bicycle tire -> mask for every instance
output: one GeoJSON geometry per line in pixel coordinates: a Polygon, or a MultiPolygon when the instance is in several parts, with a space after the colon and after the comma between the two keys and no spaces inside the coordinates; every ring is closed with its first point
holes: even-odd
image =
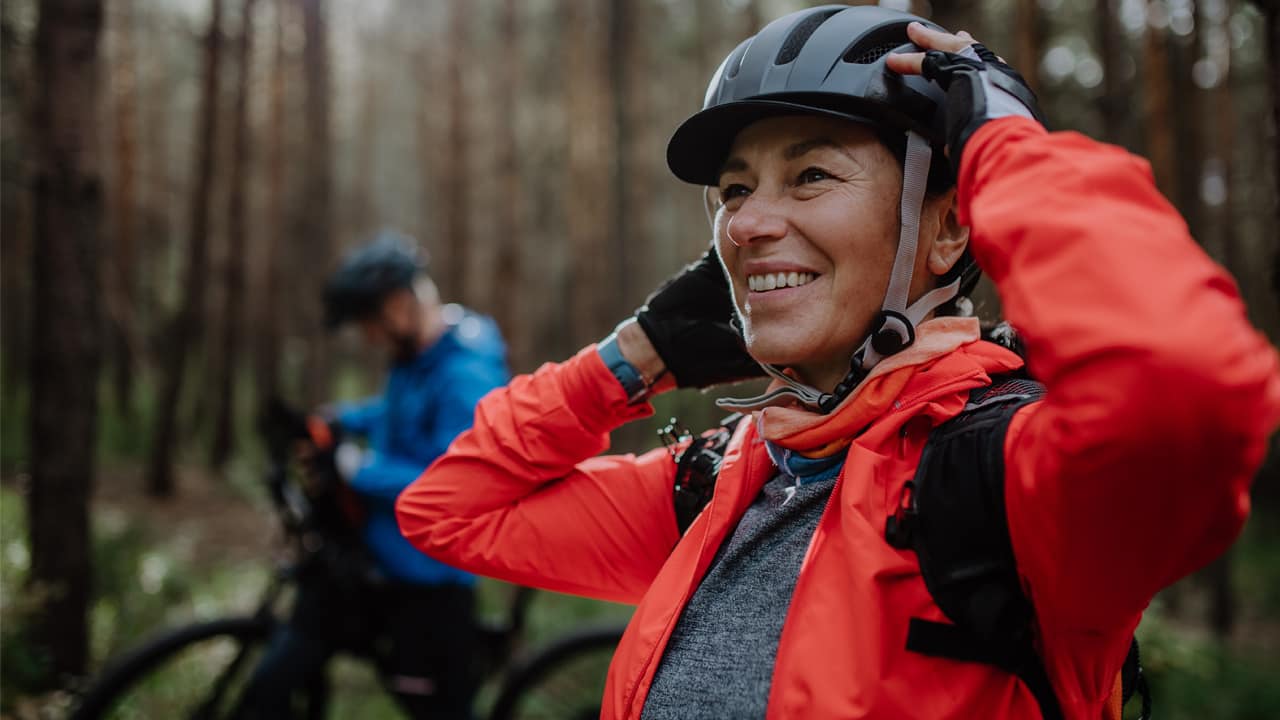
{"type": "Polygon", "coordinates": [[[536,720],[542,718],[561,720],[575,720],[599,717],[605,677],[609,661],[624,631],[621,625],[579,631],[557,640],[516,665],[506,676],[489,715],[489,720],[536,720]]]}
{"type": "MultiPolygon", "coordinates": [[[[189,625],[165,632],[128,652],[106,668],[82,695],[69,720],[104,720],[112,717],[129,695],[180,658],[183,653],[201,645],[211,648],[210,641],[220,641],[234,650],[233,663],[237,657],[247,673],[251,672],[257,660],[243,654],[244,648],[257,645],[265,646],[273,627],[272,620],[254,617],[230,617],[189,625]]],[[[208,676],[216,681],[225,674],[219,670],[208,676]]],[[[167,713],[167,717],[178,717],[167,713]]],[[[129,712],[121,711],[127,717],[129,712]]]]}

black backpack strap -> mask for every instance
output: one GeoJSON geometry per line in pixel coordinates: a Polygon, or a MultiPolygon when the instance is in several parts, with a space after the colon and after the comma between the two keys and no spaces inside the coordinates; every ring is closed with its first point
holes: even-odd
{"type": "Polygon", "coordinates": [[[972,393],[962,413],[931,432],[914,479],[906,485],[900,506],[886,524],[886,539],[896,547],[917,552],[923,578],[934,600],[952,624],[912,618],[905,647],[922,654],[996,666],[1021,678],[1036,699],[1046,720],[1060,720],[1064,715],[1035,646],[1033,607],[1022,591],[1011,544],[1004,503],[1004,438],[1016,410],[1044,396],[1043,386],[1023,376],[1004,376],[972,393]]]}
{"type": "Polygon", "coordinates": [[[722,419],[720,426],[695,438],[674,419],[664,428],[659,431],[659,435],[671,451],[677,468],[673,489],[673,502],[678,530],[682,536],[711,498],[726,449],[734,431],[745,416],[739,412],[722,419]],[[680,450],[679,445],[686,442],[687,446],[680,450]]]}

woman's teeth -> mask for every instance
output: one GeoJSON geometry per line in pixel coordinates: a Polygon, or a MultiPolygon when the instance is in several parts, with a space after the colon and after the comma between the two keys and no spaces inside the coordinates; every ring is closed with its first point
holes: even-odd
{"type": "Polygon", "coordinates": [[[756,292],[761,292],[790,287],[799,287],[812,281],[815,277],[815,273],[792,271],[766,274],[762,275],[748,275],[749,290],[756,292]]]}

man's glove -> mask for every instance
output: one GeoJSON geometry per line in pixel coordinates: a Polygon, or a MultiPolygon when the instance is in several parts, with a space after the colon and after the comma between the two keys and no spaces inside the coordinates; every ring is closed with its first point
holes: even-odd
{"type": "Polygon", "coordinates": [[[333,455],[334,466],[340,478],[345,482],[350,483],[364,466],[366,453],[358,444],[348,441],[338,442],[333,455]]]}
{"type": "Polygon", "coordinates": [[[740,333],[732,323],[735,311],[725,274],[712,248],[699,260],[687,266],[657,289],[636,313],[637,321],[680,387],[706,387],[765,375],[764,370],[746,353],[740,333]]]}
{"type": "Polygon", "coordinates": [[[928,50],[922,64],[922,76],[935,82],[947,92],[945,115],[948,154],[957,178],[965,143],[981,125],[990,120],[1011,116],[1027,117],[1044,124],[1034,93],[1018,73],[983,45],[976,42],[959,53],[928,50]]]}

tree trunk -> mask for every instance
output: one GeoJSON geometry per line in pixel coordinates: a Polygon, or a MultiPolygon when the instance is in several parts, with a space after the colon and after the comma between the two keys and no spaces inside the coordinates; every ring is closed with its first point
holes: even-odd
{"type": "MultiPolygon", "coordinates": [[[[1043,85],[1040,81],[1040,66],[1044,51],[1044,27],[1037,0],[1016,0],[1015,17],[1016,55],[1016,67],[1036,94],[1041,95],[1043,85]]],[[[1045,107],[1046,103],[1042,100],[1040,106],[1045,107]]]]}
{"type": "Polygon", "coordinates": [[[188,232],[187,261],[180,308],[173,319],[166,335],[164,372],[147,476],[147,493],[156,498],[170,497],[174,492],[173,459],[178,436],[179,407],[189,343],[200,334],[208,258],[209,208],[211,197],[218,102],[222,33],[221,25],[222,13],[221,0],[211,0],[210,22],[204,41],[204,62],[201,107],[195,144],[195,174],[188,232]]]}
{"type": "Polygon", "coordinates": [[[1125,100],[1121,92],[1120,66],[1123,37],[1119,30],[1116,15],[1118,0],[1097,0],[1095,6],[1095,30],[1099,59],[1103,69],[1102,93],[1096,100],[1102,123],[1102,139],[1112,144],[1123,144],[1122,129],[1124,124],[1125,100]]]}
{"type": "Polygon", "coordinates": [[[1222,193],[1214,222],[1220,237],[1222,262],[1229,272],[1233,273],[1243,287],[1246,281],[1245,259],[1241,255],[1232,195],[1233,185],[1236,116],[1231,85],[1231,54],[1230,21],[1234,3],[1224,1],[1226,6],[1219,25],[1207,28],[1211,38],[1208,59],[1213,62],[1217,70],[1217,82],[1211,91],[1210,102],[1212,112],[1207,114],[1214,136],[1211,144],[1217,147],[1212,154],[1216,161],[1214,170],[1222,179],[1222,193]]]}
{"type": "Polygon", "coordinates": [[[1202,22],[1195,20],[1189,35],[1175,38],[1166,35],[1166,42],[1172,41],[1170,84],[1171,97],[1177,99],[1179,110],[1172,112],[1173,140],[1176,151],[1173,156],[1177,185],[1174,201],[1187,223],[1193,237],[1203,246],[1210,244],[1204,218],[1201,185],[1205,172],[1206,126],[1205,107],[1205,92],[1193,82],[1193,66],[1204,54],[1202,22]]]}
{"type": "MultiPolygon", "coordinates": [[[[170,120],[173,80],[165,63],[155,62],[141,66],[147,69],[145,91],[139,98],[142,103],[142,136],[146,141],[140,146],[145,158],[139,189],[140,229],[137,246],[139,266],[137,278],[137,300],[134,309],[138,318],[140,359],[147,365],[160,348],[165,329],[167,287],[170,283],[170,259],[177,244],[174,234],[174,185],[172,181],[170,120]]],[[[143,13],[137,17],[144,23],[139,38],[146,57],[169,57],[175,43],[162,18],[154,14],[143,13]]]]}
{"type": "Polygon", "coordinates": [[[1229,638],[1235,625],[1236,614],[1235,594],[1231,576],[1231,552],[1229,550],[1205,568],[1211,591],[1209,622],[1215,633],[1222,639],[1229,638]]]}
{"type": "Polygon", "coordinates": [[[327,398],[330,366],[328,337],[321,319],[319,296],[324,273],[330,265],[333,253],[332,230],[333,211],[330,78],[328,47],[328,31],[323,0],[302,0],[304,41],[304,65],[305,167],[303,199],[305,209],[301,217],[299,238],[301,257],[309,258],[316,273],[303,301],[309,310],[311,339],[307,360],[303,392],[307,403],[314,405],[327,398]]]}
{"type": "Polygon", "coordinates": [[[28,582],[42,602],[32,630],[38,646],[48,654],[55,676],[85,672],[88,648],[87,613],[90,591],[90,544],[88,507],[93,479],[102,319],[99,298],[99,251],[102,217],[102,190],[97,163],[99,58],[98,49],[103,17],[102,3],[97,0],[45,0],[40,6],[35,45],[33,116],[34,174],[33,322],[31,347],[31,484],[28,517],[32,563],[28,582]]]}
{"type": "MultiPolygon", "coordinates": [[[[1272,138],[1280,138],[1280,0],[1267,0],[1262,3],[1265,16],[1265,38],[1269,83],[1273,125],[1272,138]]],[[[1278,249],[1271,265],[1271,286],[1275,301],[1280,301],[1280,249],[1278,249]]],[[[1280,139],[1272,142],[1273,160],[1274,186],[1280,193],[1280,139]]],[[[1276,215],[1276,227],[1280,227],[1280,201],[1273,201],[1273,208],[1276,215]]]]}
{"type": "Polygon", "coordinates": [[[279,281],[279,271],[287,226],[285,217],[284,188],[285,151],[284,140],[285,53],[284,36],[284,16],[289,0],[276,0],[275,5],[273,58],[270,76],[268,135],[268,162],[267,223],[269,235],[258,240],[262,250],[261,279],[261,304],[258,312],[259,328],[258,354],[256,366],[256,390],[259,403],[264,404],[279,394],[280,375],[279,356],[281,347],[279,281]]]}
{"type": "Polygon", "coordinates": [[[570,340],[578,345],[607,331],[617,319],[609,310],[614,306],[607,279],[612,268],[605,234],[613,229],[617,210],[614,196],[609,191],[614,179],[616,137],[609,63],[607,6],[568,0],[564,6],[566,35],[575,41],[565,43],[568,143],[568,170],[564,194],[570,269],[568,318],[571,330],[570,340]]]}
{"type": "MultiPolygon", "coordinates": [[[[500,121],[496,139],[497,170],[500,186],[499,195],[502,199],[495,209],[498,214],[497,229],[498,248],[493,289],[495,318],[506,337],[513,367],[524,368],[526,356],[530,355],[525,340],[529,335],[520,317],[521,281],[521,252],[524,221],[524,202],[521,180],[518,143],[518,110],[516,101],[521,85],[520,62],[505,62],[500,64],[496,86],[495,108],[500,121]]],[[[503,0],[499,21],[499,45],[516,54],[520,46],[519,23],[519,3],[515,0],[503,0]]]]}
{"type": "Polygon", "coordinates": [[[471,301],[468,284],[470,247],[471,241],[469,183],[459,180],[470,176],[467,171],[470,155],[468,127],[470,109],[463,74],[463,69],[469,48],[467,19],[471,5],[465,0],[453,0],[450,6],[450,41],[453,47],[448,54],[445,89],[448,109],[448,143],[445,150],[444,169],[440,176],[440,194],[445,222],[443,245],[447,250],[444,266],[444,277],[438,277],[444,297],[450,300],[466,303],[471,301]]]}
{"type": "Polygon", "coordinates": [[[113,96],[115,111],[114,125],[115,165],[111,197],[114,224],[109,263],[105,266],[107,307],[110,315],[109,336],[117,408],[127,417],[132,417],[134,375],[140,343],[136,323],[136,307],[137,225],[135,221],[137,204],[137,97],[138,75],[133,40],[135,19],[131,0],[121,0],[118,5],[119,25],[114,34],[115,46],[113,96]]]}
{"type": "Polygon", "coordinates": [[[1173,154],[1173,132],[1168,65],[1168,40],[1164,28],[1153,26],[1149,13],[1164,12],[1163,0],[1151,0],[1148,4],[1149,15],[1144,37],[1143,53],[1144,87],[1144,109],[1147,144],[1146,152],[1158,187],[1167,197],[1175,197],[1177,183],[1173,154]]]}
{"type": "MultiPolygon", "coordinates": [[[[11,409],[21,403],[28,385],[28,353],[16,349],[29,348],[31,241],[31,220],[30,193],[23,182],[0,182],[0,278],[0,347],[6,350],[0,354],[0,382],[4,393],[0,402],[11,409]]],[[[0,86],[0,127],[4,151],[0,155],[0,177],[15,178],[22,176],[28,165],[31,151],[27,133],[31,128],[24,123],[25,101],[29,96],[31,56],[29,50],[20,40],[13,3],[0,5],[0,66],[3,70],[3,82],[0,86]]]]}
{"type": "Polygon", "coordinates": [[[637,270],[634,260],[643,254],[631,251],[637,247],[640,234],[634,224],[642,213],[633,212],[641,207],[629,203],[632,187],[638,178],[630,149],[634,144],[635,133],[628,107],[636,41],[634,34],[637,24],[641,21],[633,0],[609,0],[609,24],[608,81],[612,91],[613,142],[612,155],[614,159],[612,190],[613,211],[609,228],[614,262],[611,276],[615,278],[611,302],[606,304],[612,317],[622,318],[631,310],[638,299],[633,297],[635,283],[632,276],[637,270]]]}
{"type": "Polygon", "coordinates": [[[977,0],[943,0],[934,4],[931,19],[951,32],[966,31],[980,42],[990,42],[981,23],[981,3],[977,0]]]}
{"type": "Polygon", "coordinates": [[[246,221],[246,187],[250,179],[249,94],[255,0],[244,0],[242,7],[242,31],[237,49],[238,72],[233,120],[233,140],[229,181],[227,254],[225,272],[224,307],[222,315],[222,332],[216,376],[217,392],[214,432],[211,451],[211,465],[220,470],[233,452],[236,384],[238,374],[242,331],[248,225],[246,221]]]}

